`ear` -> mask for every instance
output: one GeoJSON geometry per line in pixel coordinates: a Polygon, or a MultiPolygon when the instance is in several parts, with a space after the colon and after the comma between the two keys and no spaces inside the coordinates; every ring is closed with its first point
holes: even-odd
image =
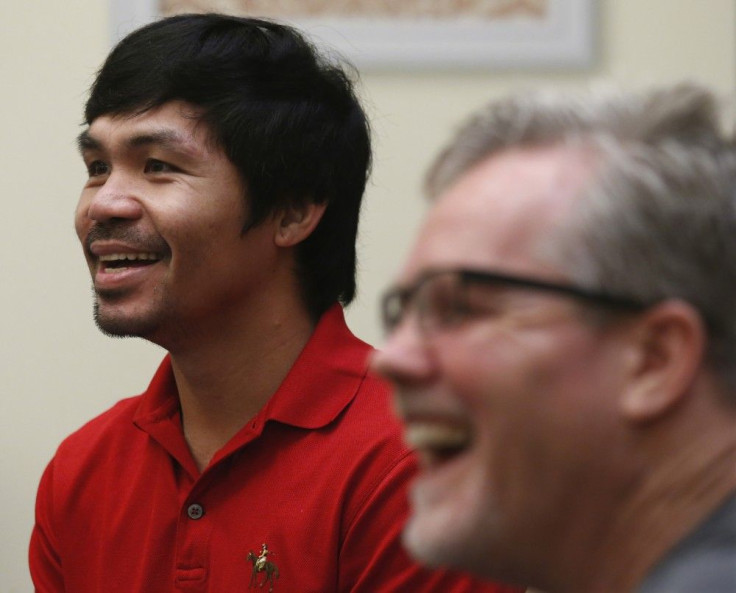
{"type": "Polygon", "coordinates": [[[620,404],[624,416],[633,422],[650,422],[673,410],[688,394],[699,373],[705,355],[706,331],[700,314],[689,304],[679,300],[670,300],[657,305],[645,313],[632,327],[633,348],[631,380],[624,391],[620,404]]]}
{"type": "Polygon", "coordinates": [[[295,245],[307,238],[313,231],[323,216],[327,203],[306,202],[302,204],[295,204],[288,207],[279,213],[276,219],[277,227],[276,225],[274,240],[277,246],[282,247],[290,247],[295,245]]]}

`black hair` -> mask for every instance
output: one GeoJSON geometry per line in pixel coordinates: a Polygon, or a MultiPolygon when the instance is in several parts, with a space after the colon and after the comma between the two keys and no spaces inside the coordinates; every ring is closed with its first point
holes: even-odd
{"type": "Polygon", "coordinates": [[[322,54],[295,28],[267,20],[212,14],[193,14],[164,18],[128,34],[111,52],[94,81],[84,112],[87,125],[103,114],[139,114],[173,100],[181,100],[197,106],[214,139],[239,171],[247,189],[248,218],[243,233],[289,205],[307,202],[328,203],[324,215],[312,234],[296,247],[297,277],[309,312],[315,320],[336,300],[347,306],[355,296],[356,240],[360,207],[371,163],[370,129],[345,66],[322,54]]]}

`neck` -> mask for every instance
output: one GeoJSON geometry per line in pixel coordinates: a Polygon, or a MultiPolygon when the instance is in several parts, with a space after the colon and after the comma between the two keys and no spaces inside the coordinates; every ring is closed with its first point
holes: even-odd
{"type": "Polygon", "coordinates": [[[271,301],[262,307],[248,306],[247,315],[222,318],[216,328],[189,330],[190,339],[170,350],[173,370],[179,393],[184,434],[200,472],[207,466],[215,453],[220,449],[257,413],[276,391],[302,350],[314,329],[314,325],[301,304],[294,301],[279,303],[271,301]]]}
{"type": "Polygon", "coordinates": [[[655,564],[665,556],[669,549],[685,537],[729,496],[736,491],[736,432],[733,419],[721,417],[720,425],[689,434],[687,439],[680,438],[679,443],[662,446],[658,464],[651,466],[632,487],[629,496],[617,506],[590,519],[590,524],[601,524],[600,517],[608,517],[602,532],[591,529],[587,540],[578,541],[577,553],[566,555],[575,562],[558,566],[558,575],[576,575],[574,581],[570,580],[558,587],[551,586],[548,590],[569,593],[623,593],[635,590],[655,564]]]}

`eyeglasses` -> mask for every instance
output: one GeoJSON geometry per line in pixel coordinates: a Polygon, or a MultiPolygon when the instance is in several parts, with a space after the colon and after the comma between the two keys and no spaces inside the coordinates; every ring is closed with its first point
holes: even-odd
{"type": "Polygon", "coordinates": [[[387,334],[391,333],[405,318],[410,310],[416,311],[420,327],[426,332],[458,325],[473,316],[473,312],[478,310],[472,288],[480,286],[493,287],[514,287],[551,292],[572,297],[604,307],[625,311],[640,311],[650,306],[635,299],[571,285],[494,272],[466,269],[443,269],[426,272],[410,286],[392,288],[385,293],[381,302],[382,321],[387,334]]]}

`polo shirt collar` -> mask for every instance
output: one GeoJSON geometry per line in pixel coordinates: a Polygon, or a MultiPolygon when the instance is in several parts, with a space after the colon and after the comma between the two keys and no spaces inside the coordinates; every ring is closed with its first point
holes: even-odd
{"type": "Polygon", "coordinates": [[[346,325],[342,308],[336,303],[323,315],[302,352],[278,389],[258,415],[264,421],[272,420],[307,429],[320,428],[332,422],[353,399],[366,375],[371,347],[355,337],[346,325]]]}
{"type": "MultiPolygon", "coordinates": [[[[278,389],[249,425],[259,433],[267,422],[274,421],[306,429],[317,429],[325,426],[334,420],[353,399],[366,375],[371,347],[354,336],[346,325],[342,308],[339,304],[335,304],[323,314],[309,340],[278,389]]],[[[171,365],[170,357],[166,355],[142,398],[134,419],[135,424],[161,442],[167,441],[170,447],[178,430],[178,440],[182,442],[178,392],[171,365]]]]}

